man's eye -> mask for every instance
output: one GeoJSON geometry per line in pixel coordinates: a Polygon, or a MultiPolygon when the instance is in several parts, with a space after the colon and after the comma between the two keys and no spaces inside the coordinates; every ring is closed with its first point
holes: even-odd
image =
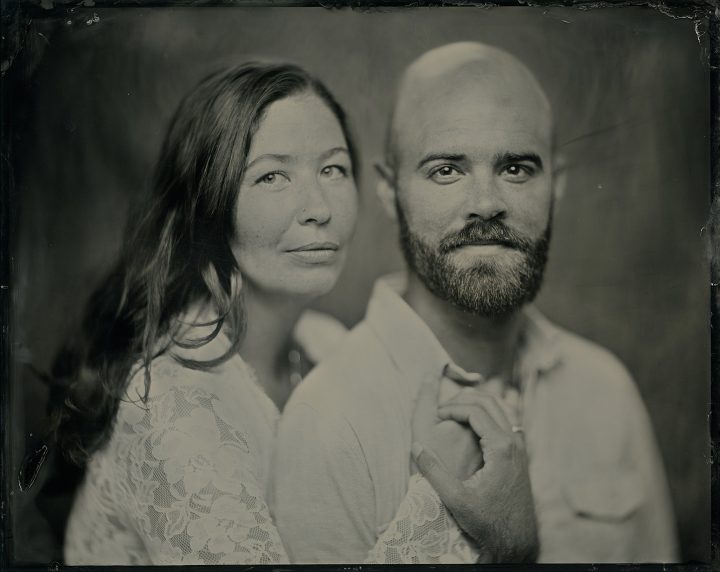
{"type": "Polygon", "coordinates": [[[511,164],[506,166],[505,166],[501,173],[508,180],[514,182],[523,182],[531,178],[534,173],[534,169],[526,165],[518,164],[511,164]]]}
{"type": "Polygon", "coordinates": [[[429,175],[429,178],[435,182],[441,184],[450,184],[458,180],[462,176],[462,172],[454,166],[448,165],[442,165],[432,170],[429,175]]]}
{"type": "Polygon", "coordinates": [[[347,176],[347,170],[345,167],[338,165],[330,165],[321,169],[320,174],[325,178],[330,180],[334,180],[344,178],[347,176]]]}

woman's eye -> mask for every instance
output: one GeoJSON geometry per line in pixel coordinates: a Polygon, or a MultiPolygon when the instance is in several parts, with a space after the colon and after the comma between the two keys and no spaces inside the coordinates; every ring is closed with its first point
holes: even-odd
{"type": "Polygon", "coordinates": [[[261,185],[273,188],[277,188],[285,186],[289,181],[288,177],[282,173],[278,172],[271,172],[267,173],[256,179],[255,184],[261,184],[261,185]]]}
{"type": "Polygon", "coordinates": [[[347,175],[347,169],[339,165],[329,165],[321,169],[320,174],[324,177],[330,180],[345,178],[347,175]]]}
{"type": "Polygon", "coordinates": [[[504,167],[501,174],[504,175],[507,180],[514,182],[526,182],[534,173],[533,168],[522,164],[511,164],[504,167]]]}
{"type": "Polygon", "coordinates": [[[449,165],[443,165],[436,168],[431,171],[429,177],[435,182],[441,184],[450,184],[458,180],[463,174],[460,170],[453,166],[449,165]]]}

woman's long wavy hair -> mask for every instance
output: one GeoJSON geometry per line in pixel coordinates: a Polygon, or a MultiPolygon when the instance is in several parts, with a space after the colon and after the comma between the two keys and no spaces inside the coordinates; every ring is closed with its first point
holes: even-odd
{"type": "Polygon", "coordinates": [[[297,66],[282,64],[248,63],[210,75],[184,98],[174,116],[162,146],[150,195],[138,215],[130,218],[123,249],[112,271],[90,298],[77,337],[60,351],[53,364],[52,379],[59,383],[63,399],[53,413],[52,426],[59,446],[70,460],[80,465],[108,440],[120,402],[125,397],[134,366],[144,368],[145,393],[142,397],[145,402],[149,393],[152,360],[176,344],[195,348],[211,341],[223,330],[229,331],[231,345],[225,354],[211,361],[196,361],[171,354],[187,368],[208,369],[225,361],[238,351],[244,331],[239,269],[233,253],[236,199],[244,173],[251,141],[266,108],[275,101],[308,91],[319,96],[336,116],[344,133],[353,163],[357,161],[344,112],[324,85],[297,66]],[[184,343],[177,339],[184,312],[196,303],[208,303],[217,318],[202,326],[214,325],[213,332],[184,343]]]}

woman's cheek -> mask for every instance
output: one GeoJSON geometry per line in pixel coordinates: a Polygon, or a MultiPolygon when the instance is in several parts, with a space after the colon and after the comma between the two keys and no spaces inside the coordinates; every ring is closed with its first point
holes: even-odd
{"type": "Polygon", "coordinates": [[[359,201],[358,192],[353,184],[343,194],[343,200],[338,209],[337,219],[340,227],[340,231],[344,240],[348,241],[354,233],[358,216],[359,201]]]}
{"type": "Polygon", "coordinates": [[[293,205],[283,193],[260,193],[248,197],[238,205],[238,235],[249,243],[260,246],[274,245],[279,242],[283,234],[291,224],[294,217],[293,205]]]}

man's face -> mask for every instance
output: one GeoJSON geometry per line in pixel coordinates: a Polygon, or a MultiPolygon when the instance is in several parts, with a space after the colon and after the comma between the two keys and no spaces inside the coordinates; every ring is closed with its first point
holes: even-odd
{"type": "Polygon", "coordinates": [[[406,108],[396,124],[396,199],[403,251],[410,267],[434,294],[472,313],[487,316],[505,316],[534,298],[540,288],[549,243],[553,200],[551,166],[551,131],[549,111],[526,93],[510,90],[501,76],[497,82],[470,74],[413,100],[414,109],[406,108]]]}

